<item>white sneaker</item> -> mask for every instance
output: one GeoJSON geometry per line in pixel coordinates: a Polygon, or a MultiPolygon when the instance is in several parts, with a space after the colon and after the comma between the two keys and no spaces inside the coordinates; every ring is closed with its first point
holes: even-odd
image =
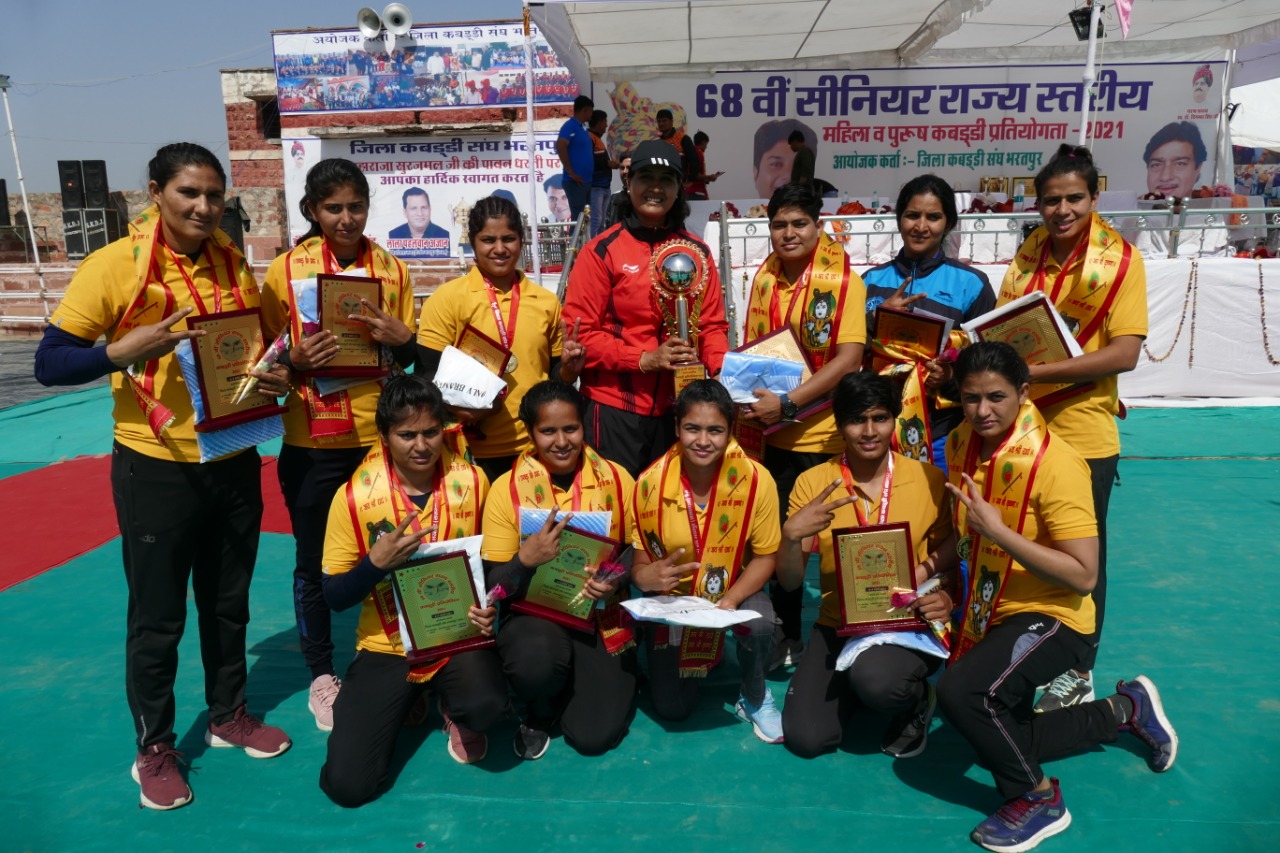
{"type": "Polygon", "coordinates": [[[341,684],[340,680],[334,675],[323,675],[314,679],[310,686],[308,707],[315,718],[317,728],[327,732],[333,729],[333,705],[340,690],[341,684]]]}

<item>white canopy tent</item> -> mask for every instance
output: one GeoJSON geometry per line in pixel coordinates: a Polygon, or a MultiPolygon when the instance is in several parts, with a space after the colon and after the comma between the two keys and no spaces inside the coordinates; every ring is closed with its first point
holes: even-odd
{"type": "MultiPolygon", "coordinates": [[[[1077,39],[1067,14],[1086,3],[1082,0],[897,0],[885,3],[844,0],[693,0],[681,3],[638,0],[525,0],[529,13],[560,58],[580,82],[623,82],[668,74],[688,76],[738,70],[865,68],[875,67],[1046,64],[1086,62],[1087,45],[1077,39]]],[[[1258,46],[1280,41],[1280,1],[1267,0],[1134,0],[1128,36],[1122,40],[1114,3],[1107,3],[1102,18],[1107,36],[1098,42],[1099,63],[1130,61],[1237,61],[1237,50],[1250,60],[1246,82],[1256,81],[1270,63],[1265,52],[1257,63],[1258,46]]],[[[1223,181],[1232,157],[1223,108],[1213,182],[1223,181]]],[[[1221,91],[1231,91],[1230,72],[1221,91]]],[[[1090,62],[1085,85],[1094,81],[1090,62]]]]}
{"type": "MultiPolygon", "coordinates": [[[[1069,0],[900,0],[884,3],[849,0],[695,0],[691,2],[652,2],[645,0],[544,0],[529,3],[534,21],[578,80],[623,82],[666,73],[689,75],[725,70],[808,69],[1083,61],[1086,51],[1068,22],[1067,13],[1084,2],[1069,0]]],[[[1114,9],[1108,4],[1104,18],[1107,34],[1102,46],[1104,61],[1165,59],[1173,62],[1223,58],[1224,53],[1280,38],[1280,2],[1266,0],[1134,0],[1129,38],[1122,41],[1114,9]]]]}
{"type": "Polygon", "coordinates": [[[1233,144],[1251,148],[1265,148],[1280,151],[1280,79],[1274,79],[1235,88],[1231,91],[1230,100],[1238,105],[1230,124],[1233,144]]]}

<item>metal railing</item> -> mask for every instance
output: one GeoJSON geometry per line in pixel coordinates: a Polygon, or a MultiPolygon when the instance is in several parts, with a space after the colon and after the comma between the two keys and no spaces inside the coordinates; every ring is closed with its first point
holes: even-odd
{"type": "MultiPolygon", "coordinates": [[[[1219,250],[1220,244],[1205,245],[1207,235],[1216,230],[1263,229],[1267,243],[1273,242],[1280,231],[1280,208],[1193,208],[1183,205],[1180,209],[1112,211],[1101,212],[1102,219],[1122,233],[1150,232],[1168,235],[1167,257],[1173,258],[1186,251],[1186,241],[1189,236],[1197,241],[1196,254],[1219,250]]],[[[959,225],[949,238],[960,257],[973,258],[979,254],[979,240],[989,243],[992,264],[1010,259],[1030,230],[1042,222],[1040,215],[1036,212],[959,214],[959,225]]],[[[829,231],[845,243],[847,251],[861,263],[871,263],[872,255],[894,257],[901,245],[894,213],[849,216],[823,216],[822,221],[829,224],[829,231]]],[[[762,260],[768,253],[768,219],[725,219],[722,211],[720,234],[720,261],[722,269],[750,265],[749,258],[762,260]]],[[[1241,242],[1259,239],[1255,236],[1226,242],[1241,242]]]]}

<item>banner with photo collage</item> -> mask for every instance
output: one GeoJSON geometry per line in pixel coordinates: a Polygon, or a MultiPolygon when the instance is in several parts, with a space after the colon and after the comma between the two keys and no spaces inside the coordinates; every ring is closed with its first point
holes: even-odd
{"type": "MultiPolygon", "coordinates": [[[[521,105],[526,103],[524,28],[520,22],[490,22],[414,28],[396,40],[395,49],[389,52],[381,39],[367,41],[358,30],[287,32],[272,34],[280,113],[521,105]]],[[[539,104],[571,103],[580,92],[575,80],[537,30],[532,33],[534,101],[539,104]]]]}

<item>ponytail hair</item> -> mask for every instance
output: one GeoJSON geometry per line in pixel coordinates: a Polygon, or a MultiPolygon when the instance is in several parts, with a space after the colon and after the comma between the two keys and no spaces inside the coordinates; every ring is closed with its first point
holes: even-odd
{"type": "Polygon", "coordinates": [[[1096,196],[1098,192],[1099,175],[1091,153],[1086,147],[1063,143],[1047,164],[1037,173],[1034,182],[1038,198],[1043,195],[1043,186],[1049,180],[1060,176],[1074,174],[1080,176],[1086,183],[1090,196],[1096,196]]]}

